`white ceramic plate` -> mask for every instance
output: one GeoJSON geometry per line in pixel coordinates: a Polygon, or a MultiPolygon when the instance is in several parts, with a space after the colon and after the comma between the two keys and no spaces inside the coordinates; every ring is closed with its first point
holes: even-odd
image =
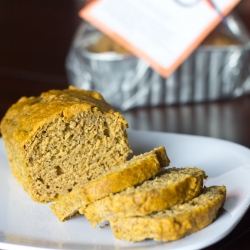
{"type": "Polygon", "coordinates": [[[49,249],[98,249],[102,250],[111,249],[180,249],[190,250],[199,249],[211,245],[225,236],[235,227],[246,211],[250,202],[250,187],[249,183],[250,169],[250,150],[242,146],[226,141],[210,138],[195,136],[153,132],[129,130],[130,143],[135,154],[145,152],[161,145],[166,147],[171,162],[171,166],[181,167],[190,166],[196,166],[206,171],[209,177],[205,184],[206,186],[215,185],[226,185],[227,189],[227,198],[223,211],[215,222],[204,229],[177,241],[166,243],[156,242],[149,240],[139,243],[132,243],[116,240],[113,235],[109,227],[93,229],[83,216],[73,218],[63,223],[59,222],[57,218],[51,212],[48,204],[45,205],[34,202],[32,200],[12,176],[10,171],[5,152],[2,139],[0,141],[0,249],[40,249],[44,248],[49,249]]]}

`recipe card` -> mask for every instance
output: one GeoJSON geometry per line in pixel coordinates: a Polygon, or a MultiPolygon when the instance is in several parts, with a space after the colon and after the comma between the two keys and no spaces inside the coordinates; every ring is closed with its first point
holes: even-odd
{"type": "Polygon", "coordinates": [[[88,3],[79,13],[81,17],[90,23],[119,44],[138,57],[149,63],[151,67],[157,71],[164,77],[169,76],[195,49],[202,41],[234,7],[241,0],[95,0],[88,3]]]}

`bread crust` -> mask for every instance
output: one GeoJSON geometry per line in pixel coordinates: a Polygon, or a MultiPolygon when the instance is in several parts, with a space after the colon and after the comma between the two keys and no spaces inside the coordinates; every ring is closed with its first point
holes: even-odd
{"type": "Polygon", "coordinates": [[[24,146],[36,134],[37,130],[45,124],[53,121],[58,118],[63,114],[65,120],[69,119],[75,114],[81,111],[85,112],[91,109],[91,107],[97,107],[102,112],[115,112],[112,108],[98,92],[82,90],[76,88],[70,85],[69,89],[61,90],[52,90],[43,93],[38,97],[21,97],[18,102],[12,105],[8,110],[1,122],[1,131],[4,141],[10,141],[15,140],[15,142],[21,146],[24,146]]]}

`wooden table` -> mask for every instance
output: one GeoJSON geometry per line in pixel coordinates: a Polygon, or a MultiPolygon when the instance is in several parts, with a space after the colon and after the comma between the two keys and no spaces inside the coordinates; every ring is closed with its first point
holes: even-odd
{"type": "MultiPolygon", "coordinates": [[[[47,1],[35,0],[0,0],[0,119],[2,118],[8,107],[22,96],[39,95],[43,90],[67,88],[68,82],[64,65],[66,56],[74,33],[81,20],[77,14],[80,8],[84,5],[84,1],[76,0],[53,0],[47,1]]],[[[142,108],[124,112],[125,116],[129,123],[131,128],[145,130],[150,130],[207,136],[224,139],[250,147],[250,96],[246,96],[239,99],[200,104],[151,108],[142,108]]],[[[224,239],[207,249],[236,249],[240,250],[249,249],[250,239],[250,211],[248,211],[234,230],[224,239]]],[[[237,8],[250,30],[250,0],[244,0],[237,8]]]]}

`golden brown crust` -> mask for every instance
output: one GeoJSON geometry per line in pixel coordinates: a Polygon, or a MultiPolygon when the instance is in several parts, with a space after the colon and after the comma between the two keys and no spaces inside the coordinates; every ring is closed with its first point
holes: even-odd
{"type": "Polygon", "coordinates": [[[98,179],[89,183],[82,187],[74,189],[71,193],[65,196],[60,198],[56,203],[51,205],[51,208],[54,214],[58,217],[61,222],[76,213],[80,208],[84,207],[94,201],[98,200],[107,196],[111,193],[116,193],[125,190],[126,188],[134,186],[142,183],[150,178],[155,176],[161,171],[163,167],[169,165],[169,161],[164,147],[161,147],[146,153],[142,155],[134,156],[131,160],[127,162],[118,169],[110,172],[106,174],[98,179]],[[160,162],[158,154],[161,152],[161,162],[160,162]],[[165,161],[162,159],[165,158],[165,161]]]}
{"type": "Polygon", "coordinates": [[[13,104],[7,112],[1,123],[1,129],[4,140],[8,141],[13,139],[23,146],[28,141],[29,141],[36,132],[38,128],[43,126],[43,125],[60,117],[63,111],[64,119],[68,119],[73,115],[81,111],[86,111],[96,106],[102,112],[114,112],[110,105],[106,102],[100,94],[92,91],[80,90],[74,87],[70,86],[69,89],[61,90],[52,90],[43,93],[38,97],[23,97],[19,99],[17,103],[13,104]]]}
{"type": "Polygon", "coordinates": [[[121,218],[110,220],[110,224],[115,237],[118,239],[130,241],[141,241],[147,238],[165,242],[179,239],[189,234],[197,231],[209,225],[216,217],[219,210],[224,204],[226,196],[226,190],[225,186],[218,187],[214,186],[213,187],[205,188],[203,194],[184,204],[174,206],[167,210],[150,215],[142,217],[121,218]]]}
{"type": "Polygon", "coordinates": [[[95,225],[106,220],[125,217],[142,216],[158,211],[166,209],[174,205],[185,202],[199,195],[200,191],[203,186],[203,180],[206,176],[205,172],[197,168],[190,168],[188,167],[183,169],[174,168],[166,170],[153,180],[148,180],[141,185],[134,188],[130,188],[125,191],[107,197],[98,201],[92,203],[86,207],[81,208],[79,212],[84,215],[91,222],[92,226],[97,226],[95,225]]]}

